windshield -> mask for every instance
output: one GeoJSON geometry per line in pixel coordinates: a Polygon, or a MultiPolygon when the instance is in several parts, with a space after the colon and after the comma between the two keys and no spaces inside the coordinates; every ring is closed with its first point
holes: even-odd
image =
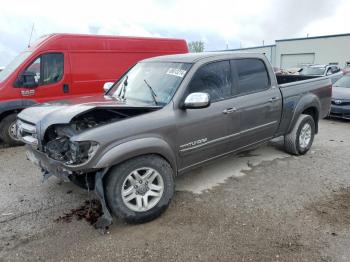
{"type": "Polygon", "coordinates": [[[341,78],[336,82],[335,82],[334,86],[339,87],[341,87],[350,88],[350,74],[349,76],[345,76],[341,78]]]}
{"type": "Polygon", "coordinates": [[[324,75],[325,69],[325,67],[306,67],[304,68],[300,71],[301,76],[302,75],[324,75]]]}
{"type": "Polygon", "coordinates": [[[163,106],[169,103],[181,82],[185,76],[191,65],[187,63],[161,62],[148,62],[144,63],[138,63],[123,77],[116,83],[108,93],[108,95],[121,100],[134,100],[146,103],[163,106]]]}
{"type": "Polygon", "coordinates": [[[16,70],[19,65],[30,56],[31,52],[26,51],[28,52],[23,52],[21,53],[5,67],[3,71],[0,72],[0,82],[1,82],[7,78],[12,72],[16,70]]]}

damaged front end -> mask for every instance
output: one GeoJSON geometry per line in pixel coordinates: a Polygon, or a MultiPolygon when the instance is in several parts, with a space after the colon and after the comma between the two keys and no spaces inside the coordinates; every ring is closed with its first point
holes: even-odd
{"type": "Polygon", "coordinates": [[[90,190],[93,190],[101,202],[103,209],[103,215],[96,224],[96,228],[105,229],[112,223],[112,217],[107,207],[104,195],[103,177],[107,172],[109,168],[101,169],[95,169],[90,162],[99,150],[100,146],[97,141],[76,141],[74,138],[85,131],[148,112],[152,111],[155,109],[135,108],[117,108],[107,109],[97,108],[80,114],[71,118],[68,123],[54,123],[43,129],[43,122],[49,122],[45,119],[34,124],[28,121],[20,115],[17,123],[19,136],[27,145],[27,158],[42,169],[44,181],[53,175],[67,181],[69,180],[80,187],[90,190]]]}
{"type": "Polygon", "coordinates": [[[49,158],[62,162],[65,166],[74,166],[81,165],[87,162],[94,156],[97,151],[99,146],[97,142],[93,141],[72,141],[71,139],[73,136],[78,134],[78,131],[71,126],[73,125],[68,125],[66,126],[52,126],[48,131],[46,143],[43,144],[43,152],[47,154],[49,158]]]}

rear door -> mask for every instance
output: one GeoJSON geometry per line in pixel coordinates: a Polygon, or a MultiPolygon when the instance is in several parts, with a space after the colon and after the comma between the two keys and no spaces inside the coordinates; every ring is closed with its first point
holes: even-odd
{"type": "Polygon", "coordinates": [[[255,58],[246,58],[244,59],[239,59],[231,60],[232,74],[238,85],[238,95],[235,101],[236,107],[240,114],[240,138],[239,142],[241,147],[249,145],[269,139],[273,137],[278,127],[282,108],[282,98],[278,86],[272,86],[267,69],[263,60],[255,58]]]}
{"type": "Polygon", "coordinates": [[[180,162],[180,169],[192,166],[230,151],[230,141],[234,139],[238,138],[239,128],[239,115],[235,110],[231,111],[232,103],[232,83],[230,65],[230,61],[218,61],[204,65],[198,69],[187,88],[187,94],[198,92],[204,92],[209,94],[211,98],[211,106],[201,109],[194,109],[178,110],[177,122],[178,138],[178,146],[180,162]],[[234,130],[232,123],[235,123],[236,130],[234,130]]]}
{"type": "Polygon", "coordinates": [[[57,100],[62,99],[68,95],[70,91],[70,84],[69,63],[67,58],[66,60],[66,54],[59,52],[54,52],[50,53],[46,53],[42,54],[35,59],[24,71],[35,73],[35,81],[37,82],[38,86],[34,88],[22,88],[21,93],[23,97],[34,98],[38,102],[42,102],[50,100],[57,100]]]}

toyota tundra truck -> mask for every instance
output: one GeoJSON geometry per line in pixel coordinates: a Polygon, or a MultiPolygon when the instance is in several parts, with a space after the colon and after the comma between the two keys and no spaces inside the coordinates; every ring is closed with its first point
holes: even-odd
{"type": "Polygon", "coordinates": [[[276,137],[284,136],[285,151],[295,155],[303,155],[309,150],[318,131],[320,119],[326,117],[330,110],[332,87],[330,79],[326,77],[313,77],[297,75],[283,75],[276,77],[270,64],[264,55],[224,52],[214,53],[171,55],[148,59],[139,62],[114,83],[104,95],[89,96],[41,104],[24,110],[18,115],[17,127],[18,135],[26,145],[28,159],[39,167],[46,179],[52,175],[68,180],[86,189],[94,190],[103,205],[103,214],[96,226],[105,227],[112,223],[112,214],[128,222],[139,223],[154,219],[166,210],[174,194],[174,177],[219,158],[261,145],[276,137]]]}

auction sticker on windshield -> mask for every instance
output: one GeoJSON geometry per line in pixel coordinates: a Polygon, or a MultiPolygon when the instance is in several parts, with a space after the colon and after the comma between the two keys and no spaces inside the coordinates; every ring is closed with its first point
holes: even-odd
{"type": "Polygon", "coordinates": [[[186,70],[179,69],[173,68],[169,68],[166,74],[171,75],[177,76],[183,78],[186,73],[186,70]]]}

